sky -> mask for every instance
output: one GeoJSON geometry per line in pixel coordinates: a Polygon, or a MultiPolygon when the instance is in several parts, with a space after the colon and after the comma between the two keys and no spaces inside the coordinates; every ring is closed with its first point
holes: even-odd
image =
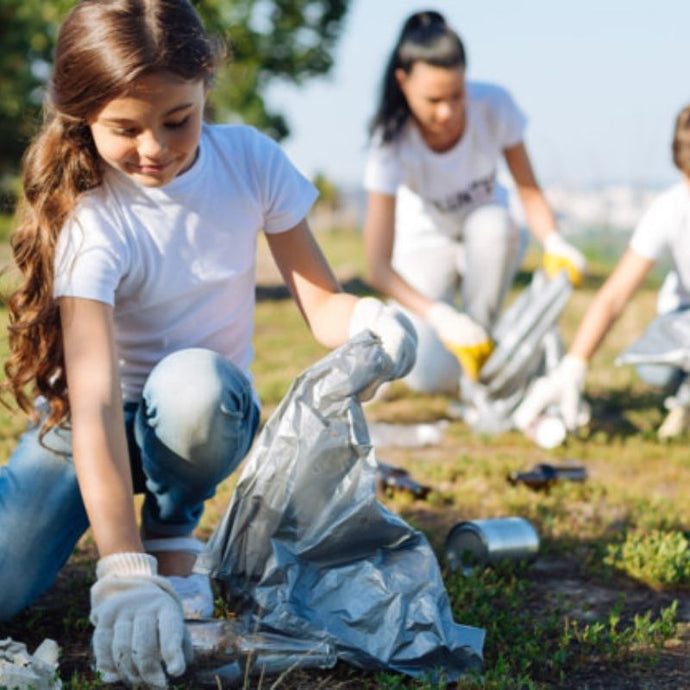
{"type": "Polygon", "coordinates": [[[543,185],[560,183],[585,188],[614,183],[661,186],[678,178],[670,157],[670,144],[676,113],[690,101],[689,46],[690,0],[440,0],[426,4],[408,0],[352,0],[342,35],[335,49],[335,67],[328,76],[314,79],[301,86],[275,85],[268,94],[268,102],[286,114],[293,134],[282,145],[294,163],[310,178],[319,171],[338,184],[353,187],[361,186],[367,143],[367,126],[374,112],[383,70],[405,18],[419,9],[439,9],[463,40],[468,57],[467,78],[497,83],[507,88],[528,118],[525,142],[538,178],[543,185]]]}

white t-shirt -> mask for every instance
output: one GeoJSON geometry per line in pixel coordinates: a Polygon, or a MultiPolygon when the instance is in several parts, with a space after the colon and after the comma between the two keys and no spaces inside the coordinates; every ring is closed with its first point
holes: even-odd
{"type": "Polygon", "coordinates": [[[247,374],[253,355],[252,337],[255,300],[255,255],[258,232],[277,233],[290,229],[305,217],[318,192],[293,166],[277,144],[249,126],[203,126],[198,157],[191,168],[162,188],[141,187],[121,172],[108,168],[101,186],[83,195],[72,217],[61,232],[56,259],[55,296],[89,298],[113,305],[124,400],[138,400],[144,383],[153,366],[166,355],[181,348],[202,347],[221,353],[247,374]]]}
{"type": "Polygon", "coordinates": [[[690,189],[686,183],[682,182],[673,186],[657,197],[644,214],[636,226],[629,243],[630,248],[642,256],[655,262],[662,258],[666,252],[670,252],[672,267],[659,294],[658,309],[662,313],[690,305],[690,189]]]}
{"type": "Polygon", "coordinates": [[[412,250],[419,247],[438,246],[462,239],[463,223],[469,212],[481,205],[488,203],[507,205],[507,192],[496,181],[497,166],[504,150],[522,141],[526,120],[508,92],[500,86],[468,81],[466,89],[466,125],[462,136],[453,148],[441,153],[435,152],[428,147],[414,121],[410,119],[396,139],[386,144],[382,143],[380,134],[375,133],[366,164],[364,186],[369,191],[396,196],[395,252],[412,250]]]}

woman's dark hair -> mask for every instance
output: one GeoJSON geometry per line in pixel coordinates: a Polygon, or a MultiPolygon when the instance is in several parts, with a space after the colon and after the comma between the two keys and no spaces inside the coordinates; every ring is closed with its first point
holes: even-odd
{"type": "Polygon", "coordinates": [[[686,175],[690,175],[690,105],[682,109],[676,118],[672,144],[672,149],[673,161],[676,167],[686,175]]]}
{"type": "Polygon", "coordinates": [[[63,225],[75,207],[81,194],[101,184],[103,172],[101,160],[93,141],[88,123],[107,103],[128,93],[138,79],[149,74],[166,71],[188,80],[202,79],[209,84],[224,48],[209,38],[195,10],[188,0],[80,0],[68,14],[59,32],[52,75],[45,104],[43,126],[26,151],[22,165],[23,196],[20,202],[17,225],[10,240],[14,259],[22,275],[20,285],[8,299],[10,355],[5,364],[6,381],[2,388],[11,393],[21,408],[31,414],[35,395],[42,395],[51,407],[42,432],[69,417],[69,409],[63,356],[61,321],[57,302],[53,296],[56,244],[63,225]]]}
{"type": "Polygon", "coordinates": [[[406,20],[386,68],[382,83],[379,106],[370,127],[370,134],[380,129],[383,142],[389,142],[395,139],[402,129],[410,116],[410,110],[395,74],[397,69],[402,69],[406,74],[410,73],[415,63],[422,62],[432,66],[451,69],[466,67],[466,56],[464,47],[459,35],[447,25],[444,17],[438,11],[421,11],[412,15],[406,20]]]}

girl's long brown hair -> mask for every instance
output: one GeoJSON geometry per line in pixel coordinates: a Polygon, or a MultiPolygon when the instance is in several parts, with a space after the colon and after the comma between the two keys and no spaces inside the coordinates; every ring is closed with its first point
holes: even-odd
{"type": "Polygon", "coordinates": [[[221,45],[209,39],[198,16],[188,0],[81,0],[66,17],[59,33],[52,76],[45,105],[43,126],[26,151],[22,165],[23,197],[20,201],[17,226],[11,238],[11,246],[15,262],[21,273],[21,283],[8,299],[10,355],[4,366],[7,377],[4,389],[12,394],[20,408],[32,416],[36,395],[44,396],[51,408],[41,432],[69,419],[69,411],[59,308],[53,293],[56,244],[62,227],[74,209],[82,193],[102,183],[103,167],[93,141],[88,123],[108,102],[127,93],[137,79],[153,72],[168,71],[190,80],[204,79],[208,84],[223,53],[221,45]]]}

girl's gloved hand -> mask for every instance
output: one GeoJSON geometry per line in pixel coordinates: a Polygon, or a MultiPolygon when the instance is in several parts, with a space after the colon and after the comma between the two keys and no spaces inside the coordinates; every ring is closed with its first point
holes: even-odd
{"type": "Polygon", "coordinates": [[[525,430],[549,405],[557,405],[564,422],[568,430],[573,431],[582,423],[580,415],[583,408],[582,397],[587,370],[587,361],[572,355],[566,355],[549,375],[536,380],[513,415],[513,422],[518,429],[525,430]]]}
{"type": "Polygon", "coordinates": [[[478,379],[481,368],[491,354],[494,346],[487,332],[468,315],[457,310],[448,304],[440,301],[434,303],[427,313],[427,319],[443,344],[449,350],[456,356],[467,376],[474,381],[478,379]]]}
{"type": "Polygon", "coordinates": [[[153,688],[167,688],[166,672],[171,676],[178,676],[184,673],[187,663],[191,658],[191,646],[184,623],[181,605],[173,589],[166,579],[157,575],[157,563],[154,557],[141,553],[116,553],[100,559],[97,566],[97,582],[91,587],[91,621],[95,628],[93,640],[96,668],[105,683],[123,682],[132,685],[142,685],[153,688]]]}
{"type": "Polygon", "coordinates": [[[350,338],[364,330],[369,330],[380,338],[383,349],[393,362],[393,368],[389,378],[393,380],[404,376],[412,369],[416,358],[417,342],[417,334],[411,321],[400,310],[388,305],[373,297],[364,297],[357,302],[351,316],[349,326],[349,334],[350,338]]]}
{"type": "Polygon", "coordinates": [[[565,240],[559,232],[553,231],[547,235],[543,245],[544,252],[543,259],[543,268],[549,278],[555,277],[560,271],[565,270],[572,285],[577,288],[581,285],[587,264],[584,255],[577,249],[565,240]]]}

